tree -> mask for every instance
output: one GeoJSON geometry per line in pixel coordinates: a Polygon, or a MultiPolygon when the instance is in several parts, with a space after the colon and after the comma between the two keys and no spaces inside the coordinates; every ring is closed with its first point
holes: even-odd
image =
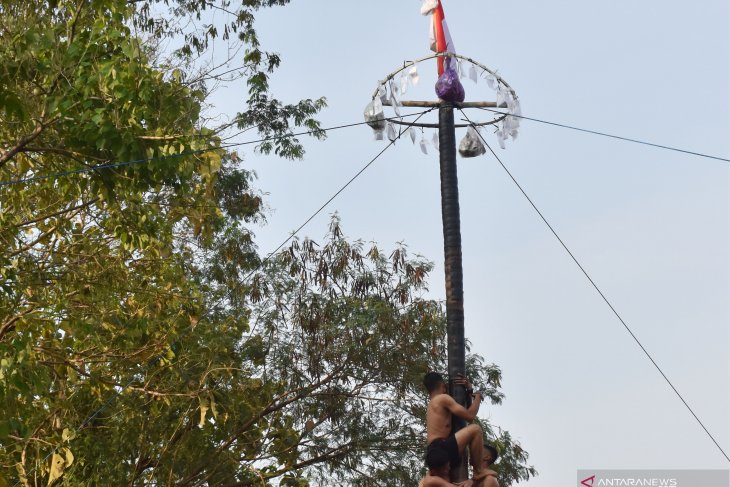
{"type": "MultiPolygon", "coordinates": [[[[355,484],[413,478],[419,468],[418,439],[423,402],[415,387],[424,368],[437,367],[444,332],[440,305],[421,298],[430,264],[399,249],[388,259],[375,247],[363,254],[361,243],[348,244],[335,224],[322,250],[304,240],[268,262],[260,260],[249,227],[263,217],[261,200],[239,158],[222,144],[222,133],[255,127],[265,139],[257,149],[297,160],[304,154],[301,144],[290,133],[299,126],[323,136],[314,117],[324,105],[323,99],[284,104],[270,95],[266,79],[279,63],[278,55],[261,51],[254,28],[254,11],[288,1],[244,0],[236,10],[229,1],[182,0],[171,2],[104,0],[57,1],[42,3],[0,1],[0,322],[0,478],[11,485],[235,485],[262,484],[299,485],[333,476],[355,484]],[[234,121],[217,127],[205,118],[209,79],[222,76],[233,58],[211,67],[197,61],[219,34],[204,18],[209,8],[230,12],[221,36],[243,47],[241,74],[249,84],[248,102],[234,121]],[[156,44],[172,37],[181,47],[166,53],[156,44]],[[381,447],[383,464],[375,464],[375,449],[381,447]]],[[[499,400],[497,368],[479,368],[493,387],[492,400],[499,400]]],[[[520,469],[525,457],[513,462],[520,469]]]]}
{"type": "MultiPolygon", "coordinates": [[[[225,127],[208,128],[201,117],[207,93],[203,80],[188,80],[189,64],[154,68],[151,57],[158,56],[150,41],[173,33],[157,28],[144,43],[131,29],[145,18],[157,27],[164,24],[141,12],[144,6],[117,0],[0,3],[0,173],[4,182],[23,181],[2,186],[0,221],[0,396],[5,414],[0,418],[3,476],[27,484],[43,483],[73,462],[63,481],[93,485],[130,479],[144,470],[145,459],[136,455],[131,467],[117,455],[133,455],[140,428],[150,428],[149,419],[164,421],[182,412],[146,403],[150,399],[166,400],[167,394],[155,389],[146,379],[171,369],[180,334],[190,333],[206,301],[219,297],[191,275],[204,254],[217,245],[236,252],[237,266],[244,269],[257,263],[254,245],[241,225],[260,217],[260,197],[249,188],[250,174],[238,166],[235,155],[222,150],[219,135],[225,127]],[[107,412],[121,421],[113,439],[93,434],[107,412]],[[119,392],[141,395],[144,400],[121,398],[112,409],[108,403],[119,392]],[[130,407],[136,414],[118,415],[130,407]]],[[[242,130],[256,122],[264,135],[281,136],[302,125],[321,135],[312,116],[324,105],[323,100],[284,105],[267,95],[266,74],[278,64],[272,60],[264,67],[249,12],[268,2],[246,2],[239,12],[245,35],[239,41],[249,47],[245,70],[252,81],[250,94],[258,104],[247,108],[236,122],[242,130]]],[[[292,137],[268,140],[259,149],[296,159],[304,152],[292,137]]],[[[186,382],[171,395],[198,399],[197,389],[186,382]]],[[[229,313],[232,329],[244,330],[248,322],[229,313]]],[[[189,38],[172,58],[183,58],[195,39],[189,38]]],[[[195,17],[195,5],[179,3],[175,9],[195,17]]]]}
{"type": "MultiPolygon", "coordinates": [[[[274,451],[267,462],[258,459],[263,477],[272,478],[290,475],[311,464],[308,475],[322,486],[333,482],[348,485],[416,485],[422,476],[427,398],[421,382],[426,371],[445,370],[446,319],[442,303],[424,298],[432,264],[420,256],[410,257],[402,244],[387,254],[375,244],[366,245],[361,241],[350,242],[344,237],[338,218],[334,216],[325,242],[321,246],[310,240],[296,241],[276,258],[255,281],[253,315],[263,337],[268,359],[255,373],[282,386],[280,412],[284,413],[291,429],[285,438],[277,438],[269,445],[274,451]]],[[[524,465],[528,455],[508,435],[483,422],[486,438],[506,454],[501,466],[503,486],[535,475],[535,470],[524,465]]],[[[499,389],[502,374],[497,366],[485,364],[483,358],[469,353],[467,370],[492,404],[499,404],[503,397],[499,389]]]]}

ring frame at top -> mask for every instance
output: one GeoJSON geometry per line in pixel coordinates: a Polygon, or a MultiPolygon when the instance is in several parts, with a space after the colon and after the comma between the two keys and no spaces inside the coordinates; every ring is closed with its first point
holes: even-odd
{"type": "MultiPolygon", "coordinates": [[[[513,100],[517,102],[519,98],[514,89],[495,71],[469,57],[454,53],[443,52],[445,53],[437,53],[426,56],[410,61],[405,61],[402,66],[388,74],[385,79],[381,80],[371,98],[372,101],[379,96],[380,86],[387,87],[387,83],[395,78],[400,73],[411,67],[415,66],[419,63],[441,57],[448,57],[468,62],[482,69],[480,76],[485,72],[494,77],[497,86],[502,85],[507,89],[513,98],[513,100]]],[[[454,128],[461,128],[473,126],[480,127],[498,124],[512,113],[499,114],[501,115],[488,122],[478,122],[466,124],[456,124],[454,128]]],[[[389,118],[390,122],[399,125],[405,125],[426,128],[438,128],[439,124],[427,123],[418,123],[406,122],[389,118]]],[[[460,108],[479,107],[479,102],[454,102],[453,107],[460,108]]],[[[505,102],[498,106],[495,103],[494,108],[507,108],[505,102]]],[[[440,102],[433,102],[434,107],[440,106],[440,102]]]]}

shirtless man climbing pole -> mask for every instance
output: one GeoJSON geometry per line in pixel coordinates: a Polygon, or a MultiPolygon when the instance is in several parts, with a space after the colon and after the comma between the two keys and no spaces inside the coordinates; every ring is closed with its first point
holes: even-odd
{"type": "Polygon", "coordinates": [[[497,478],[497,474],[491,467],[500,455],[497,450],[493,445],[484,444],[484,454],[482,458],[482,462],[483,472],[485,473],[485,477],[480,480],[474,487],[499,487],[499,483],[497,478]]]}
{"type": "Polygon", "coordinates": [[[419,482],[419,487],[475,487],[473,480],[468,480],[457,484],[450,482],[449,476],[450,468],[449,464],[450,460],[448,453],[444,449],[437,447],[433,447],[427,454],[425,459],[428,470],[428,474],[419,482]]]}
{"type": "MultiPolygon", "coordinates": [[[[476,481],[485,476],[482,466],[483,448],[483,437],[481,429],[477,424],[471,424],[452,434],[452,414],[469,422],[475,419],[482,399],[480,393],[474,394],[474,400],[468,409],[457,403],[447,392],[447,386],[441,375],[435,372],[430,372],[424,376],[423,383],[429,393],[429,400],[426,419],[427,427],[427,452],[436,447],[442,448],[448,452],[451,468],[456,468],[461,462],[461,456],[468,444],[470,451],[471,461],[474,471],[473,476],[476,481]]],[[[463,376],[454,381],[470,389],[469,383],[463,376]]]]}

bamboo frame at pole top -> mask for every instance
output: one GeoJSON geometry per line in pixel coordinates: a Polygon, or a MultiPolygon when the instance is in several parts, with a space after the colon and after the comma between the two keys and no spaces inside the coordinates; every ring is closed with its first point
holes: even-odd
{"type": "MultiPolygon", "coordinates": [[[[500,84],[507,88],[515,100],[519,99],[514,89],[495,71],[469,57],[454,53],[445,52],[428,55],[411,61],[405,61],[402,66],[388,74],[384,79],[380,81],[378,86],[371,97],[374,101],[379,95],[380,86],[386,86],[389,81],[394,79],[400,73],[424,61],[441,57],[450,57],[472,63],[473,65],[477,66],[494,77],[498,85],[500,84]]],[[[458,108],[506,108],[506,104],[499,105],[495,102],[477,101],[479,102],[470,102],[454,103],[453,105],[458,108]]],[[[414,101],[404,100],[400,105],[406,107],[425,107],[427,108],[440,106],[441,101],[414,101]]],[[[456,124],[454,128],[460,128],[472,126],[484,126],[497,124],[506,118],[511,113],[505,113],[488,122],[484,122],[463,124],[456,124]]],[[[406,123],[392,119],[391,122],[396,124],[432,128],[437,128],[439,124],[425,123],[416,123],[418,124],[406,123]]],[[[384,102],[384,106],[391,106],[391,102],[384,102]]]]}

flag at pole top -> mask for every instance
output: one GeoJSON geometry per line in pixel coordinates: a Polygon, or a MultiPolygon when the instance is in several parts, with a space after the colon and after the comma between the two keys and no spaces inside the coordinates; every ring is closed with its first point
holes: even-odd
{"type": "MultiPolygon", "coordinates": [[[[431,15],[431,20],[429,40],[431,50],[438,53],[448,52],[455,53],[454,44],[447,25],[443,8],[440,0],[424,0],[421,9],[422,15],[431,15]]],[[[440,77],[444,72],[444,66],[450,64],[450,58],[445,61],[443,57],[438,57],[438,73],[440,77]]]]}

